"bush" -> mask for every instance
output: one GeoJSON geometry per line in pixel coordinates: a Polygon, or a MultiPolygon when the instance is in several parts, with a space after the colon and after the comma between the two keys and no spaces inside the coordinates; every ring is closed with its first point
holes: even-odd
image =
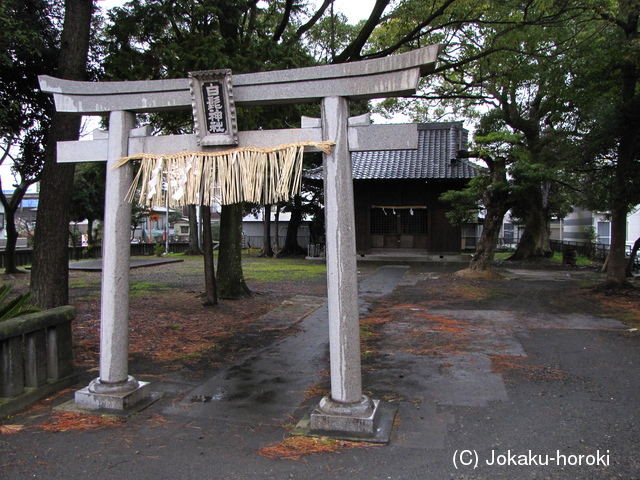
{"type": "Polygon", "coordinates": [[[154,252],[155,256],[160,257],[165,253],[165,247],[163,244],[159,243],[155,243],[154,248],[154,252]]]}
{"type": "Polygon", "coordinates": [[[30,304],[31,298],[31,293],[21,294],[10,300],[6,300],[13,287],[12,283],[0,286],[0,321],[7,320],[19,316],[39,311],[40,309],[30,304]]]}

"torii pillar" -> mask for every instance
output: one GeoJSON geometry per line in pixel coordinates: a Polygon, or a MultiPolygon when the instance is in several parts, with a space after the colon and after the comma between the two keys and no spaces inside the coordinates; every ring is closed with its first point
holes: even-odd
{"type": "MultiPolygon", "coordinates": [[[[416,92],[420,78],[433,70],[439,50],[438,44],[398,55],[346,64],[236,75],[232,79],[235,104],[239,106],[320,102],[322,107],[322,128],[238,132],[239,146],[269,147],[286,143],[329,140],[336,143],[333,151],[324,157],[328,303],[329,315],[331,378],[331,395],[323,399],[310,416],[309,433],[379,441],[380,402],[362,395],[353,191],[350,151],[417,148],[415,132],[386,126],[348,127],[348,101],[408,95],[416,92]]],[[[134,113],[191,109],[193,100],[188,79],[123,82],[76,82],[41,76],[41,90],[53,94],[57,111],[83,115],[110,115],[109,138],[85,142],[59,142],[58,161],[106,161],[111,165],[117,158],[143,153],[168,155],[187,151],[202,150],[195,135],[163,136],[148,137],[143,130],[131,130],[134,113]]],[[[121,168],[114,170],[107,167],[107,181],[101,316],[100,376],[76,394],[76,404],[118,410],[130,408],[150,395],[149,383],[139,382],[128,374],[128,299],[130,206],[124,202],[124,187],[130,178],[130,171],[121,168]]],[[[206,147],[211,151],[221,147],[206,147]]]]}
{"type": "Polygon", "coordinates": [[[359,318],[354,209],[345,206],[353,206],[353,189],[352,166],[348,143],[348,101],[342,97],[327,97],[321,101],[322,138],[336,142],[331,154],[325,154],[323,164],[324,182],[328,307],[330,350],[331,397],[325,397],[311,415],[309,425],[311,431],[338,431],[369,435],[374,433],[374,422],[377,418],[377,404],[367,397],[362,395],[359,318]]]}
{"type": "Polygon", "coordinates": [[[103,235],[103,261],[101,285],[100,376],[92,381],[87,387],[75,392],[75,403],[93,407],[124,411],[145,400],[151,395],[151,385],[147,382],[141,382],[128,375],[129,333],[129,293],[131,206],[125,199],[132,182],[132,166],[128,164],[113,170],[120,158],[127,156],[129,133],[134,125],[135,117],[133,113],[125,111],[111,111],[109,117],[109,129],[107,163],[107,172],[105,191],[105,211],[103,229],[109,235],[103,235]]]}

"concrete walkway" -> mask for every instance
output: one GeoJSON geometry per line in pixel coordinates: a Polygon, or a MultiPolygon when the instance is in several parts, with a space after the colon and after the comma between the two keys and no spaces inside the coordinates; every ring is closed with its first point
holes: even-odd
{"type": "MultiPolygon", "coordinates": [[[[137,258],[130,258],[130,268],[137,268],[167,264],[172,263],[183,262],[183,260],[178,258],[165,257],[151,257],[143,259],[137,258]]],[[[86,260],[75,262],[69,262],[69,270],[92,271],[102,271],[102,259],[98,259],[96,260],[86,260]]]]}
{"type": "MultiPolygon", "coordinates": [[[[297,296],[277,310],[261,318],[259,323],[265,328],[285,330],[295,325],[296,331],[262,350],[254,352],[241,362],[227,368],[189,392],[181,403],[177,403],[163,410],[163,414],[182,416],[188,418],[202,418],[224,420],[232,420],[236,423],[252,425],[263,423],[281,425],[291,420],[292,415],[298,417],[297,411],[305,402],[308,389],[321,382],[328,372],[328,345],[329,341],[326,302],[316,297],[297,296]]],[[[369,297],[380,297],[390,293],[409,267],[384,266],[360,281],[360,291],[363,299],[369,297]]]]}
{"type": "MultiPolygon", "coordinates": [[[[166,396],[121,426],[81,432],[47,433],[33,427],[14,435],[0,435],[0,466],[3,478],[200,479],[511,479],[640,478],[640,419],[638,415],[640,340],[615,320],[587,314],[553,313],[551,305],[535,314],[523,312],[517,300],[528,294],[533,281],[548,287],[551,296],[562,277],[556,275],[553,282],[513,271],[513,301],[501,304],[499,308],[456,309],[438,308],[426,311],[398,302],[392,290],[414,285],[414,293],[441,274],[426,267],[386,266],[361,279],[360,292],[363,311],[380,305],[403,312],[397,320],[384,324],[376,344],[380,355],[364,374],[364,388],[373,396],[397,403],[400,412],[389,445],[306,456],[300,461],[271,460],[256,454],[260,448],[282,441],[291,425],[318,402],[309,389],[326,381],[328,337],[324,299],[298,296],[260,319],[263,329],[278,329],[287,334],[261,350],[252,352],[203,382],[181,377],[178,372],[153,385],[166,396]],[[432,353],[419,352],[406,338],[439,340],[440,348],[432,353]],[[516,365],[508,371],[496,370],[495,359],[504,359],[516,365]]],[[[12,423],[36,419],[43,413],[33,412],[30,417],[11,418],[12,423]]]]}

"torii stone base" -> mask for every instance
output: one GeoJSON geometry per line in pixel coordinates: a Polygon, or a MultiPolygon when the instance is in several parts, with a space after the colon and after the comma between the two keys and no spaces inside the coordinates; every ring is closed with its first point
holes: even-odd
{"type": "Polygon", "coordinates": [[[328,397],[324,397],[316,408],[309,414],[305,415],[290,433],[295,436],[307,436],[318,437],[327,436],[341,440],[385,444],[389,443],[392,429],[397,411],[397,406],[378,400],[372,400],[364,395],[362,402],[355,404],[340,404],[333,401],[328,397]]]}
{"type": "Polygon", "coordinates": [[[115,410],[128,410],[150,397],[151,393],[151,383],[135,380],[124,383],[121,389],[111,387],[108,391],[100,392],[100,388],[96,384],[96,379],[90,385],[75,392],[75,402],[90,409],[95,408],[115,410]]]}
{"type": "Polygon", "coordinates": [[[148,382],[138,382],[138,387],[132,391],[117,393],[94,393],[89,391],[89,386],[77,391],[76,390],[74,399],[55,407],[54,410],[59,411],[96,414],[108,414],[123,418],[127,418],[143,410],[163,397],[164,393],[154,392],[151,391],[151,384],[148,382]]]}

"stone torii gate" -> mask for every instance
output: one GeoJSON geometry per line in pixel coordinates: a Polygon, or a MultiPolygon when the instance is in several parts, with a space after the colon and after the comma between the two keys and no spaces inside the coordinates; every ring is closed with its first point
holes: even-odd
{"type": "MultiPolygon", "coordinates": [[[[367,438],[377,436],[380,413],[379,403],[362,395],[352,168],[349,151],[408,149],[417,148],[416,126],[362,125],[348,117],[348,101],[399,96],[416,93],[420,78],[435,68],[439,46],[434,45],[414,51],[378,59],[344,64],[235,75],[231,79],[233,101],[238,106],[321,102],[321,124],[299,129],[237,132],[238,146],[267,147],[288,143],[329,141],[335,143],[331,153],[323,155],[325,199],[328,306],[330,348],[331,396],[325,397],[311,415],[309,426],[312,431],[347,433],[352,436],[367,438]]],[[[125,199],[132,180],[131,164],[113,169],[121,158],[144,153],[166,155],[197,150],[216,151],[225,148],[203,140],[197,135],[150,136],[148,127],[133,129],[135,113],[191,109],[193,100],[189,79],[117,82],[80,82],[40,76],[41,91],[53,94],[57,111],[80,115],[109,115],[109,132],[91,141],[58,142],[58,162],[107,161],[107,172],[103,248],[100,359],[99,377],[75,394],[75,403],[82,408],[104,408],[125,412],[151,398],[151,386],[130,376],[128,370],[130,213],[132,207],[125,199]]]]}

